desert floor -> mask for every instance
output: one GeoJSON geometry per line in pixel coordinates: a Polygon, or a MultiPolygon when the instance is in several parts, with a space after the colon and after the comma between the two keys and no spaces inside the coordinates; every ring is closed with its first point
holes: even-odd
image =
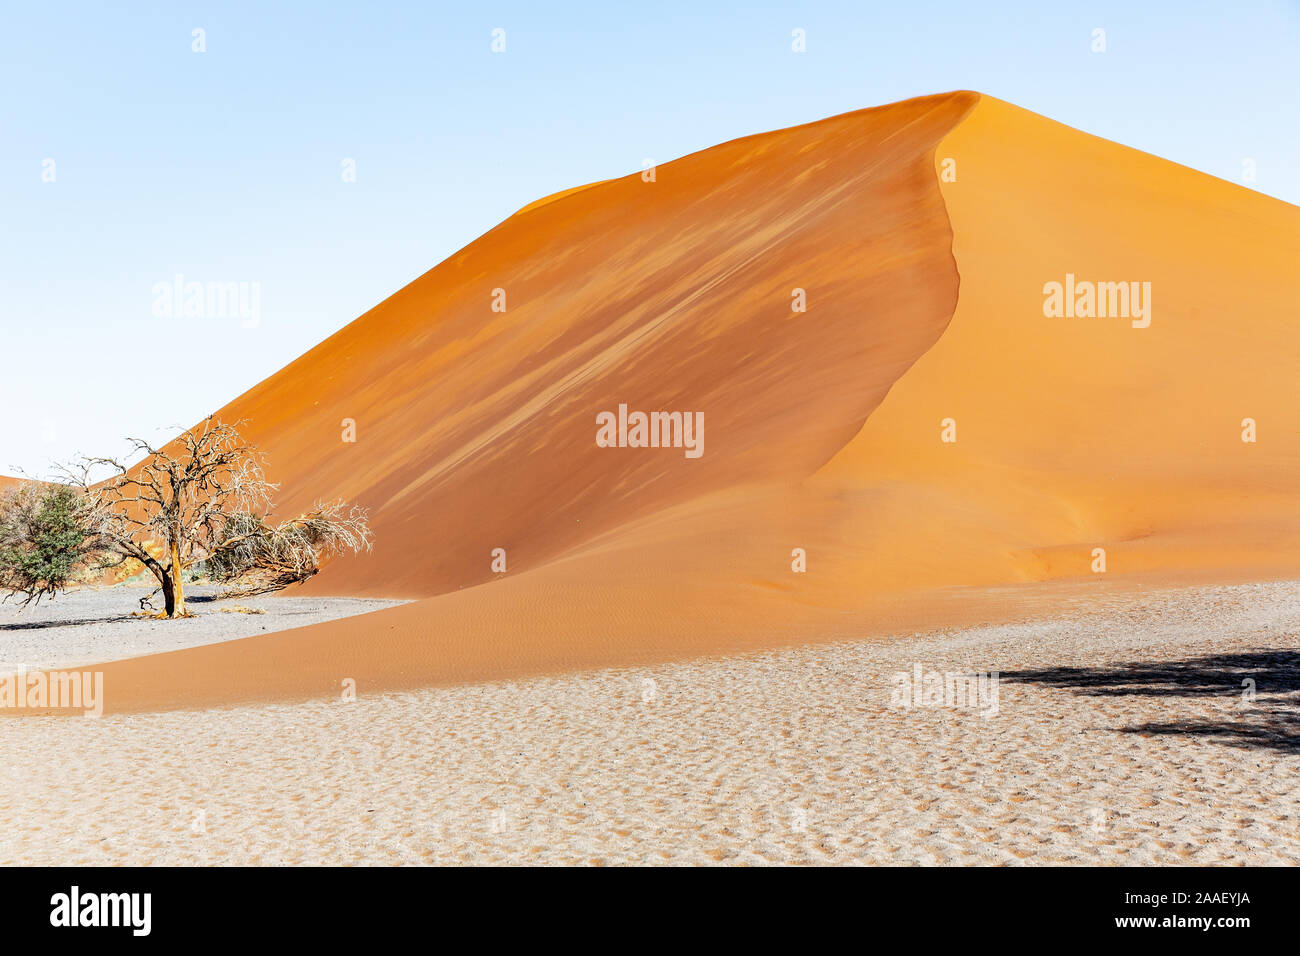
{"type": "MultiPolygon", "coordinates": [[[[29,670],[69,668],[221,642],[338,619],[404,603],[391,600],[264,595],[217,601],[218,587],[191,586],[186,589],[188,606],[197,616],[173,621],[156,621],[132,615],[141,613],[140,599],[150,595],[152,588],[121,587],[75,591],[24,608],[12,601],[0,605],[0,672],[22,668],[29,670]]],[[[161,595],[152,598],[152,608],[162,610],[161,595]]]]}
{"type": "Polygon", "coordinates": [[[1300,863],[1300,582],[1157,591],[1046,621],[888,639],[807,646],[767,653],[494,684],[433,688],[367,698],[85,719],[44,717],[0,719],[0,862],[38,864],[634,863],[1123,864],[1300,863]],[[894,674],[924,671],[999,671],[999,712],[945,707],[891,707],[894,674]]]}

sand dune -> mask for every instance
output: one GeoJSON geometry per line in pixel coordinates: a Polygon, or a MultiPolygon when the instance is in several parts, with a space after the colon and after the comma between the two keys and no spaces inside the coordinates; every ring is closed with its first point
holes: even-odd
{"type": "Polygon", "coordinates": [[[424,599],[363,618],[113,665],[105,671],[110,710],[143,710],[334,694],[344,677],[368,691],[620,664],[1013,617],[1091,587],[1294,577],[1300,569],[1300,412],[1293,395],[1300,355],[1288,261],[1300,243],[1299,209],[972,93],[928,97],[727,143],[658,167],[652,183],[636,175],[567,191],[531,205],[221,411],[267,450],[285,514],[320,496],[344,495],[374,509],[376,553],[331,564],[304,592],[424,599]],[[690,460],[678,449],[597,448],[596,415],[618,408],[704,412],[704,455],[690,460]],[[1070,275],[1089,282],[1151,282],[1149,319],[1045,317],[1043,285],[1070,275]],[[492,549],[506,549],[508,572],[492,573],[492,549]],[[1257,422],[1258,442],[1241,441],[1243,418],[1257,422]],[[806,290],[807,312],[791,312],[792,290],[806,290]],[[806,549],[807,572],[792,571],[792,549],[806,549]],[[1093,574],[1094,548],[1106,549],[1106,575],[1093,574]],[[341,442],[344,419],[355,420],[357,442],[341,442]],[[943,420],[953,419],[957,441],[941,442],[943,420]]]}

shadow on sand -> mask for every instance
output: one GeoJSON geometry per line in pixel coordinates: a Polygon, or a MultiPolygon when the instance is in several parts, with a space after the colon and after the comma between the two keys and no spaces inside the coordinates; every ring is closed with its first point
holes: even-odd
{"type": "MultiPolygon", "coordinates": [[[[138,616],[139,610],[126,609],[120,613],[104,614],[81,617],[63,617],[24,621],[0,622],[0,633],[18,631],[76,627],[142,620],[138,616]]],[[[221,599],[216,595],[195,594],[186,597],[187,604],[209,604],[221,599]]],[[[150,607],[153,611],[161,609],[162,604],[160,596],[155,596],[150,607]]],[[[47,606],[53,606],[55,602],[51,601],[47,606]]],[[[140,598],[134,599],[138,604],[140,598]]]]}
{"type": "Polygon", "coordinates": [[[1256,747],[1300,754],[1300,651],[1268,650],[1204,656],[1179,661],[1130,663],[1098,668],[1059,667],[1001,673],[1002,682],[1038,683],[1100,696],[1201,697],[1237,698],[1242,704],[1237,719],[1211,721],[1183,720],[1149,723],[1120,729],[1126,733],[1199,737],[1238,747],[1256,747]]]}
{"type": "Polygon", "coordinates": [[[133,620],[129,613],[96,617],[44,619],[40,620],[0,623],[0,632],[5,632],[48,629],[53,628],[66,628],[122,622],[133,620]]]}

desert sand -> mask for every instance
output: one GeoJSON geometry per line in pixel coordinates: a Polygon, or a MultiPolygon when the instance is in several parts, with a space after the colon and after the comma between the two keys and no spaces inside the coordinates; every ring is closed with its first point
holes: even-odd
{"type": "Polygon", "coordinates": [[[81,588],[23,608],[15,602],[0,603],[0,675],[8,671],[76,668],[249,637],[365,613],[402,603],[382,600],[264,595],[222,600],[219,587],[192,584],[186,590],[196,616],[172,622],[141,617],[139,601],[154,592],[152,587],[81,588]]]}
{"type": "Polygon", "coordinates": [[[1300,758],[1294,713],[1300,582],[1090,596],[1069,614],[1039,621],[868,641],[837,642],[655,666],[328,699],[86,719],[35,717],[0,722],[0,749],[15,755],[0,782],[0,863],[57,864],[643,863],[668,864],[1296,864],[1300,862],[1300,758]],[[1000,671],[997,716],[971,709],[891,707],[892,676],[919,665],[929,671],[1000,671]],[[1254,700],[1242,697],[1246,678],[1255,682],[1254,700]]]}

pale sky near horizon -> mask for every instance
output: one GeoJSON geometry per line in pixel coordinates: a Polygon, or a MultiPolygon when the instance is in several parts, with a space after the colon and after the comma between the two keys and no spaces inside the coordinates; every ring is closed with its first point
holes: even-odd
{"type": "Polygon", "coordinates": [[[193,423],[283,366],[528,203],[556,190],[638,171],[646,158],[661,162],[737,137],[928,93],[965,88],[988,93],[1070,125],[1238,183],[1251,159],[1258,191],[1300,204],[1300,3],[1143,3],[578,3],[544,11],[535,4],[357,3],[178,3],[46,3],[7,6],[0,31],[0,130],[0,341],[4,348],[0,472],[45,474],[50,460],[120,452],[123,435],[161,438],[193,423]],[[155,287],[181,273],[186,281],[259,283],[260,320],[164,318],[155,314],[155,287]],[[204,336],[200,355],[167,351],[188,322],[204,336]],[[806,53],[791,51],[794,29],[806,31],[806,53]],[[505,52],[491,51],[493,29],[505,30],[505,52]],[[1092,52],[1095,28],[1105,29],[1106,52],[1092,52]],[[356,182],[342,181],[347,159],[355,160],[356,182]],[[203,29],[204,53],[193,52],[195,29],[203,29]]]}

